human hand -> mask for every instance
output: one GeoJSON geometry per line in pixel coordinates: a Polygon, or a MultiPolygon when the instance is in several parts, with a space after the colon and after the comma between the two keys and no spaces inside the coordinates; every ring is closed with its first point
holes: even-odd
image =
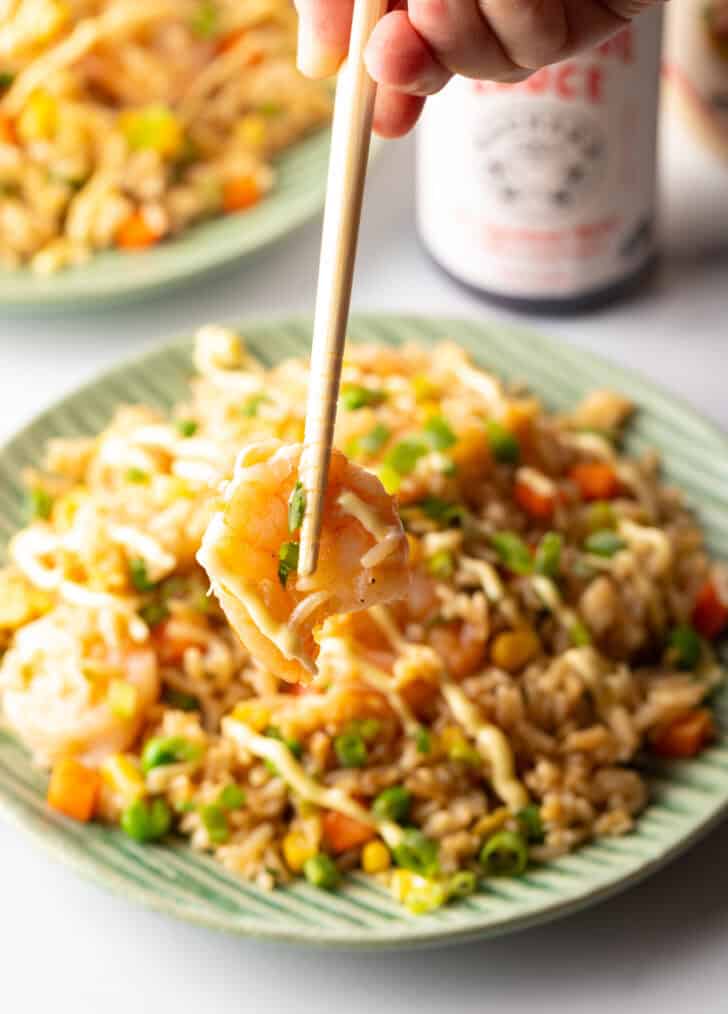
{"type": "MultiPolygon", "coordinates": [[[[384,137],[402,136],[413,127],[424,105],[425,97],[439,91],[453,75],[506,82],[519,82],[541,67],[562,60],[605,39],[638,14],[661,0],[401,0],[379,21],[367,45],[365,60],[369,72],[378,85],[373,128],[384,137]]],[[[307,77],[320,78],[335,73],[346,54],[354,0],[295,0],[299,15],[298,67],[307,77]]]]}

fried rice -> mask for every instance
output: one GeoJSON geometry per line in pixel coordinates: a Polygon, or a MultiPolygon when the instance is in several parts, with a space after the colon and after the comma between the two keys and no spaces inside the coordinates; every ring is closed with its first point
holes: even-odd
{"type": "Polygon", "coordinates": [[[521,873],[527,862],[548,861],[597,836],[627,834],[650,798],[645,756],[693,756],[716,733],[706,701],[723,677],[713,644],[728,622],[725,572],[707,554],[698,525],[679,491],[661,482],[657,454],[630,457],[620,450],[620,435],[633,410],[628,401],[608,391],[595,392],[567,414],[551,414],[531,395],[474,366],[456,345],[385,347],[350,345],[345,363],[335,443],[395,493],[409,542],[412,577],[407,599],[327,621],[319,637],[318,677],[310,687],[291,686],[251,659],[210,594],[195,555],[241,445],[263,437],[298,443],[303,435],[307,364],[294,358],[267,369],[249,355],[239,334],[210,325],[197,335],[191,396],[168,416],[143,405],[122,406],[98,437],[51,440],[43,467],[26,475],[34,518],[14,537],[0,582],[0,687],[6,720],[55,778],[69,761],[89,778],[88,807],[63,812],[117,823],[136,840],[153,841],[174,830],[237,874],[267,889],[302,875],[321,888],[335,887],[342,873],[359,868],[376,876],[414,912],[428,911],[475,888],[482,876],[521,873]]]}
{"type": "Polygon", "coordinates": [[[204,218],[243,210],[258,203],[275,183],[274,156],[329,119],[332,98],[326,85],[305,80],[295,70],[296,20],[289,0],[10,0],[0,20],[0,263],[10,268],[28,264],[35,272],[47,274],[87,259],[93,252],[111,247],[132,250],[148,247],[204,218]]]}

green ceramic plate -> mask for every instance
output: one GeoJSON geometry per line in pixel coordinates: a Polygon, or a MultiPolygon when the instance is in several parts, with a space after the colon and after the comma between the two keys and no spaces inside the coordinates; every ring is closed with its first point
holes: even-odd
{"type": "MultiPolygon", "coordinates": [[[[702,835],[728,809],[728,747],[718,744],[693,761],[655,769],[652,779],[653,800],[633,833],[621,839],[599,841],[553,863],[531,869],[521,878],[490,882],[478,895],[428,916],[412,916],[395,904],[385,891],[362,876],[354,876],[342,892],[328,895],[302,883],[270,894],[237,880],[208,858],[193,854],[182,844],[142,847],[110,828],[76,825],[46,810],[43,800],[45,777],[31,767],[26,753],[11,735],[0,731],[0,805],[7,816],[81,873],[130,898],[183,919],[242,934],[327,946],[396,948],[457,941],[500,934],[548,920],[593,903],[646,876],[702,835]]],[[[551,407],[565,407],[594,386],[609,386],[624,392],[642,407],[629,439],[632,452],[654,445],[662,450],[668,476],[687,490],[698,509],[714,552],[728,557],[728,445],[720,434],[687,408],[635,376],[573,348],[506,325],[376,316],[354,318],[349,329],[352,339],[389,342],[412,339],[428,342],[448,336],[460,342],[482,362],[508,377],[524,379],[551,407]]],[[[40,416],[0,453],[0,538],[8,537],[23,520],[22,493],[17,480],[22,467],[38,460],[47,437],[97,432],[119,402],[141,400],[166,408],[183,395],[191,364],[189,340],[162,348],[105,375],[40,416]]],[[[242,329],[253,349],[265,363],[306,350],[311,327],[301,319],[271,323],[246,323],[242,329]]],[[[720,720],[728,719],[728,690],[716,700],[720,720]]]]}
{"type": "Polygon", "coordinates": [[[0,308],[17,312],[55,311],[62,312],[96,303],[117,304],[140,295],[154,292],[249,254],[282,237],[315,215],[323,205],[329,144],[329,130],[322,130],[298,143],[277,160],[277,176],[274,188],[263,202],[242,214],[222,217],[194,225],[176,238],[147,251],[131,253],[108,251],[92,257],[87,263],[47,277],[34,275],[28,270],[0,270],[0,308]]]}

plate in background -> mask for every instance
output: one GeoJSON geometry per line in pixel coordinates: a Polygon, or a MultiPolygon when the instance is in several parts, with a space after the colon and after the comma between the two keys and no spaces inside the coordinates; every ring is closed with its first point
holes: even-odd
{"type": "Polygon", "coordinates": [[[16,312],[71,312],[96,304],[115,305],[162,290],[257,251],[294,230],[320,211],[324,201],[330,134],[325,128],[297,143],[275,160],[276,178],[273,189],[259,204],[241,213],[214,218],[191,226],[179,235],[145,251],[124,252],[112,250],[97,253],[84,264],[65,269],[48,276],[36,275],[26,268],[15,270],[0,269],[0,308],[16,312]]]}
{"type": "MultiPolygon", "coordinates": [[[[51,852],[84,875],[131,899],[179,918],[229,932],[327,947],[388,949],[442,944],[493,936],[549,920],[595,903],[648,875],[703,835],[728,810],[728,747],[719,742],[694,760],[655,767],[651,780],[653,800],[632,834],[618,839],[602,839],[554,862],[530,868],[521,878],[490,881],[478,894],[426,916],[414,916],[393,901],[385,890],[361,874],[350,877],[344,889],[331,895],[302,882],[270,893],[240,881],[207,856],[198,855],[179,842],[166,846],[140,846],[112,827],[76,824],[45,808],[45,775],[31,767],[27,753],[10,734],[0,729],[0,810],[51,852]]],[[[483,364],[512,379],[523,379],[552,408],[564,408],[595,387],[611,387],[630,396],[642,409],[629,431],[627,446],[634,453],[655,445],[663,452],[666,476],[685,488],[698,511],[713,553],[728,558],[728,441],[692,410],[635,375],[580,350],[509,325],[380,315],[354,317],[348,330],[352,338],[366,341],[435,340],[447,337],[458,341],[483,364]]],[[[189,339],[159,349],[108,372],[39,416],[0,452],[0,544],[23,522],[23,496],[18,479],[22,468],[38,461],[49,436],[91,434],[101,428],[121,401],[147,401],[165,410],[184,395],[192,345],[189,339]]],[[[250,348],[266,363],[307,351],[311,323],[295,319],[275,322],[248,322],[241,326],[250,348]]],[[[718,717],[724,729],[728,721],[728,689],[715,698],[718,717]]]]}

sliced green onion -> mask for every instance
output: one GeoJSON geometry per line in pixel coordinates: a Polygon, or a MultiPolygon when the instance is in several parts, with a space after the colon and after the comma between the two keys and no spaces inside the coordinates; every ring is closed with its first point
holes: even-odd
{"type": "Polygon", "coordinates": [[[529,804],[516,813],[516,818],[521,832],[525,837],[527,841],[538,845],[544,841],[545,835],[544,829],[539,807],[535,804],[529,804]]]}
{"type": "Polygon", "coordinates": [[[694,669],[699,661],[701,653],[701,640],[696,630],[688,624],[683,624],[674,628],[670,633],[668,640],[668,648],[669,656],[681,669],[694,669]]]}
{"type": "Polygon", "coordinates": [[[513,532],[501,532],[491,535],[491,544],[499,556],[502,563],[515,574],[525,575],[532,573],[533,563],[529,549],[520,536],[513,532]]]}
{"type": "Polygon", "coordinates": [[[374,800],[372,806],[372,811],[378,818],[391,820],[397,823],[403,823],[408,819],[411,806],[411,795],[404,785],[395,785],[381,791],[374,800]]]}
{"type": "Polygon", "coordinates": [[[4,71],[0,71],[0,88],[7,88],[11,86],[14,81],[16,75],[10,72],[4,71]]]}
{"type": "Polygon", "coordinates": [[[413,505],[420,509],[427,518],[446,526],[458,524],[463,521],[467,514],[466,508],[461,504],[448,502],[432,495],[413,505]]]}
{"type": "Polygon", "coordinates": [[[537,548],[534,559],[534,568],[535,572],[552,579],[558,577],[563,543],[563,538],[558,532],[547,532],[541,539],[537,548]]]}
{"type": "Polygon", "coordinates": [[[625,541],[613,531],[606,529],[601,529],[588,536],[584,543],[583,549],[589,554],[609,558],[613,556],[618,552],[626,547],[625,541]]]}
{"type": "Polygon", "coordinates": [[[304,863],[303,870],[305,876],[309,883],[318,888],[325,890],[333,890],[339,885],[341,877],[338,869],[332,859],[323,852],[308,858],[304,863]]]}
{"type": "Polygon", "coordinates": [[[164,701],[173,709],[189,712],[190,711],[199,710],[200,704],[199,700],[195,695],[179,690],[175,688],[167,687],[164,692],[164,701]]]}
{"type": "Polygon", "coordinates": [[[230,834],[230,830],[227,815],[222,806],[217,803],[208,803],[200,806],[198,811],[201,822],[205,828],[212,844],[223,844],[229,840],[230,834]]]}
{"type": "Polygon", "coordinates": [[[368,761],[368,752],[366,744],[361,734],[357,731],[344,731],[334,739],[334,749],[338,759],[342,766],[348,768],[356,768],[363,767],[368,761]]]}
{"type": "Polygon", "coordinates": [[[386,393],[382,390],[368,388],[360,385],[349,384],[342,386],[341,393],[341,400],[344,408],[348,410],[357,410],[366,407],[375,406],[380,404],[386,399],[386,393]]]}
{"type": "Polygon", "coordinates": [[[428,558],[426,564],[428,572],[433,576],[441,580],[445,580],[449,578],[454,574],[455,568],[455,560],[453,554],[448,550],[443,550],[438,551],[428,558]]]}
{"type": "Polygon", "coordinates": [[[520,445],[515,435],[500,423],[495,420],[488,420],[486,424],[487,437],[490,449],[494,459],[499,463],[516,465],[520,458],[520,445]]]}
{"type": "Polygon", "coordinates": [[[356,445],[359,453],[369,456],[373,456],[380,452],[390,438],[391,432],[389,428],[383,424],[378,423],[367,433],[356,438],[356,445]]]}
{"type": "Polygon", "coordinates": [[[246,794],[236,783],[228,783],[220,792],[217,799],[218,805],[226,811],[238,809],[246,804],[246,794]]]}
{"type": "Polygon", "coordinates": [[[145,484],[149,482],[149,476],[147,472],[142,469],[135,466],[130,466],[125,473],[125,478],[127,482],[138,484],[145,484]]]}
{"type": "Polygon", "coordinates": [[[171,812],[166,802],[160,797],[149,803],[142,799],[137,799],[126,808],[121,814],[120,825],[122,829],[130,838],[143,843],[157,840],[165,835],[169,831],[171,824],[171,812]]]}
{"type": "Polygon", "coordinates": [[[279,558],[278,575],[281,585],[285,587],[289,575],[297,570],[299,555],[299,544],[295,542],[284,542],[279,549],[279,558]]]}
{"type": "Polygon", "coordinates": [[[53,506],[53,499],[49,493],[40,487],[35,487],[28,492],[28,496],[29,510],[32,518],[38,520],[46,520],[50,517],[53,506]]]}
{"type": "Polygon", "coordinates": [[[457,441],[457,437],[451,427],[443,417],[439,416],[433,416],[424,424],[424,434],[426,439],[434,450],[441,451],[446,450],[453,446],[457,441]]]}
{"type": "Polygon", "coordinates": [[[477,876],[473,871],[467,870],[461,870],[452,875],[448,883],[448,896],[458,898],[466,897],[474,893],[477,888],[477,876]]]}
{"type": "Polygon", "coordinates": [[[140,558],[132,558],[128,563],[130,579],[133,586],[138,592],[146,592],[154,589],[154,584],[149,578],[145,561],[140,558]]]}
{"type": "Polygon", "coordinates": [[[288,528],[291,533],[300,528],[304,518],[306,507],[306,492],[300,479],[296,483],[288,501],[288,528]]]}
{"type": "Polygon", "coordinates": [[[138,610],[138,615],[151,629],[169,617],[170,613],[169,609],[165,603],[161,601],[154,601],[146,604],[138,610]]]}
{"type": "Polygon", "coordinates": [[[181,419],[175,423],[177,430],[182,437],[187,438],[192,437],[198,430],[199,426],[198,422],[192,419],[181,419]]]}
{"type": "Polygon", "coordinates": [[[612,504],[608,501],[594,501],[587,507],[587,522],[589,529],[593,532],[612,529],[616,526],[616,515],[612,504]]]}
{"type": "Polygon", "coordinates": [[[439,870],[438,855],[439,847],[437,842],[427,837],[419,830],[415,828],[410,828],[405,830],[400,840],[391,850],[396,863],[400,866],[424,877],[431,877],[437,874],[439,870]]]}
{"type": "Polygon", "coordinates": [[[206,39],[214,37],[217,33],[219,29],[219,12],[216,3],[212,0],[201,0],[196,10],[190,21],[190,26],[193,32],[200,37],[206,39]]]}
{"type": "Polygon", "coordinates": [[[436,910],[444,905],[447,901],[449,896],[448,885],[437,879],[422,879],[419,883],[414,883],[407,891],[403,900],[406,908],[414,914],[425,914],[436,910]]]}
{"type": "Polygon", "coordinates": [[[573,645],[577,647],[585,647],[592,643],[591,633],[584,623],[579,620],[575,620],[569,627],[569,635],[573,645]]]}
{"type": "Polygon", "coordinates": [[[141,756],[141,765],[143,773],[147,773],[157,767],[177,763],[193,762],[201,756],[202,750],[200,746],[181,736],[160,736],[152,738],[145,743],[141,756]]]}
{"type": "Polygon", "coordinates": [[[528,848],[525,838],[518,832],[504,830],[495,834],[486,841],[480,853],[479,860],[487,873],[494,876],[518,876],[524,872],[528,863],[528,848]]]}
{"type": "Polygon", "coordinates": [[[384,464],[399,476],[406,476],[413,472],[419,460],[428,453],[428,448],[422,442],[410,439],[405,439],[396,444],[390,449],[385,458],[384,464]]]}
{"type": "Polygon", "coordinates": [[[415,734],[415,743],[418,753],[425,755],[429,754],[431,751],[431,737],[429,731],[424,727],[420,725],[415,734]]]}
{"type": "Polygon", "coordinates": [[[241,407],[241,411],[242,415],[248,418],[253,418],[257,416],[261,404],[270,400],[268,396],[264,393],[258,393],[248,397],[241,407]]]}
{"type": "Polygon", "coordinates": [[[382,728],[382,724],[380,720],[372,717],[357,719],[350,722],[345,731],[357,733],[362,736],[365,742],[371,742],[377,737],[382,728]]]}

